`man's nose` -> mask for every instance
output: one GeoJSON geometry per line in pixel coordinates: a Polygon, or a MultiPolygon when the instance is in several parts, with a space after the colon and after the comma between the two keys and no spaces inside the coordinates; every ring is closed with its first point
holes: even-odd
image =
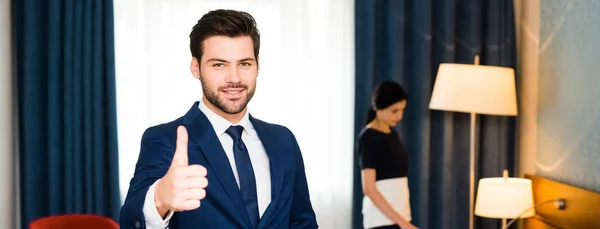
{"type": "Polygon", "coordinates": [[[233,64],[231,65],[230,66],[230,70],[228,75],[226,79],[226,82],[231,83],[239,83],[241,82],[241,78],[239,72],[240,69],[234,64],[233,64]]]}

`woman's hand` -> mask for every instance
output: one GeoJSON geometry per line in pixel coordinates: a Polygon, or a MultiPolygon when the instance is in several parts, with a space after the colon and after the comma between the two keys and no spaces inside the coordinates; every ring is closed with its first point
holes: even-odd
{"type": "Polygon", "coordinates": [[[420,229],[418,228],[412,224],[407,222],[403,222],[405,223],[399,223],[398,226],[402,229],[420,229]]]}

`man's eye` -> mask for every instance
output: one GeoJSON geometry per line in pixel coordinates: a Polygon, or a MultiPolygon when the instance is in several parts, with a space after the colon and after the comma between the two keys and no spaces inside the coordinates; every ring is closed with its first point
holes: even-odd
{"type": "Polygon", "coordinates": [[[244,67],[248,67],[252,65],[251,64],[247,62],[243,62],[240,64],[244,67]]]}
{"type": "Polygon", "coordinates": [[[212,66],[214,67],[222,67],[225,65],[221,63],[217,63],[212,66]]]}

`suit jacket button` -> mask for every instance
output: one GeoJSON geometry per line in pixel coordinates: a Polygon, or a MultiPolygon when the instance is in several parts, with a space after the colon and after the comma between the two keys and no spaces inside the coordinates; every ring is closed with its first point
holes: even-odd
{"type": "Polygon", "coordinates": [[[140,226],[140,221],[136,221],[135,224],[135,228],[140,228],[141,224],[140,226]]]}

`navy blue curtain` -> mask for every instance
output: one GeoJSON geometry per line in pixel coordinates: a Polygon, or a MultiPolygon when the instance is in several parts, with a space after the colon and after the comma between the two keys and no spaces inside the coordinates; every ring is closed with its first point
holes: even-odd
{"type": "Polygon", "coordinates": [[[21,226],[26,229],[31,220],[50,215],[73,213],[97,214],[117,219],[120,204],[118,170],[114,45],[113,2],[108,0],[16,0],[11,3],[14,50],[18,96],[19,140],[21,226]]]}
{"type": "MultiPolygon", "coordinates": [[[[364,126],[365,115],[369,107],[369,97],[372,90],[380,81],[388,79],[401,83],[409,93],[404,119],[398,127],[410,155],[409,182],[413,222],[417,227],[429,229],[469,228],[469,146],[470,114],[429,110],[428,106],[439,63],[473,63],[475,54],[480,56],[480,64],[502,66],[516,68],[516,48],[513,0],[356,0],[355,11],[356,54],[355,123],[355,137],[364,126]]],[[[503,169],[508,169],[511,177],[515,170],[515,117],[507,117],[478,115],[477,132],[476,180],[482,177],[501,176],[503,169]]],[[[361,189],[359,166],[355,164],[353,224],[355,228],[362,228],[361,200],[363,196],[361,189]]],[[[475,228],[500,228],[500,220],[475,217],[475,228]]]]}

